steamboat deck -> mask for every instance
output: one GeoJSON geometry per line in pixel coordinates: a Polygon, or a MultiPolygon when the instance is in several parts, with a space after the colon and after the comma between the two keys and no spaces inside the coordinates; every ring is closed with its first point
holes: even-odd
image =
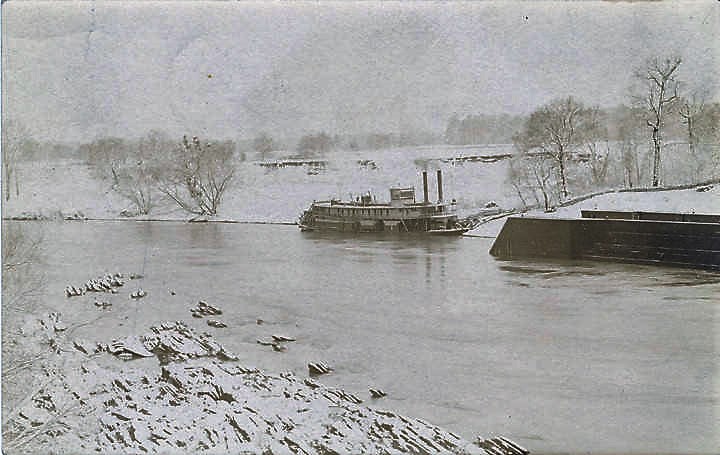
{"type": "Polygon", "coordinates": [[[390,203],[377,203],[369,193],[352,201],[329,200],[313,202],[309,209],[302,214],[298,223],[302,231],[363,232],[417,232],[446,235],[460,235],[469,229],[458,221],[455,201],[444,202],[442,191],[442,173],[438,170],[438,202],[430,202],[428,196],[427,173],[423,171],[423,181],[424,197],[423,202],[416,202],[414,187],[390,188],[390,203]]]}

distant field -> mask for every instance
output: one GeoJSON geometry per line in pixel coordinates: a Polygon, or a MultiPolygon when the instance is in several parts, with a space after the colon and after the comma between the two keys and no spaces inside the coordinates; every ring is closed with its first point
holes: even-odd
{"type": "MultiPolygon", "coordinates": [[[[511,144],[475,146],[425,146],[378,150],[338,152],[311,158],[312,162],[285,166],[283,162],[294,158],[293,153],[280,151],[268,154],[262,161],[255,159],[238,163],[235,182],[224,198],[219,217],[242,221],[293,222],[312,201],[333,198],[353,198],[369,191],[379,200],[387,200],[390,186],[415,186],[418,199],[422,197],[421,169],[429,170],[430,199],[437,198],[434,170],[443,169],[444,194],[446,199],[456,199],[460,214],[471,214],[491,200],[506,208],[519,206],[519,200],[514,190],[507,182],[508,162],[506,158],[514,152],[511,144]]],[[[79,211],[91,218],[114,218],[131,205],[110,189],[111,181],[94,178],[92,169],[81,161],[60,160],[51,162],[25,162],[20,165],[21,195],[3,206],[3,216],[13,216],[27,211],[51,216],[58,211],[69,213],[79,211]]],[[[687,153],[682,151],[682,146],[669,146],[664,162],[664,182],[668,184],[686,183],[696,177],[687,168],[687,153]]],[[[158,205],[150,216],[184,218],[188,217],[157,195],[158,205]]],[[[622,179],[620,170],[611,168],[611,186],[620,187],[622,179]]],[[[583,174],[572,177],[581,184],[588,180],[583,174]]],[[[593,191],[578,188],[576,195],[593,191]]]]}
{"type": "MultiPolygon", "coordinates": [[[[376,152],[357,152],[337,153],[321,159],[324,163],[321,167],[308,165],[273,168],[261,166],[259,161],[249,161],[238,163],[235,183],[224,198],[220,216],[243,221],[295,221],[299,215],[312,201],[334,197],[349,198],[369,191],[380,200],[388,200],[390,186],[415,186],[418,198],[422,197],[421,169],[426,168],[432,173],[429,179],[431,199],[437,197],[434,171],[439,168],[443,170],[444,194],[446,199],[456,198],[460,211],[470,211],[492,200],[502,204],[514,204],[513,194],[507,192],[504,182],[507,171],[507,162],[483,163],[473,162],[450,164],[440,160],[478,154],[487,155],[509,153],[511,146],[472,148],[425,147],[414,149],[395,149],[376,152]]],[[[20,197],[3,206],[3,216],[12,216],[24,212],[39,212],[49,215],[59,210],[65,213],[79,210],[89,217],[115,217],[130,205],[111,190],[109,180],[103,181],[93,177],[90,167],[80,161],[59,161],[50,163],[24,162],[19,169],[22,181],[20,197]]],[[[164,202],[153,214],[160,216],[186,216],[164,202]]],[[[289,154],[279,154],[264,161],[286,158],[289,154]]]]}

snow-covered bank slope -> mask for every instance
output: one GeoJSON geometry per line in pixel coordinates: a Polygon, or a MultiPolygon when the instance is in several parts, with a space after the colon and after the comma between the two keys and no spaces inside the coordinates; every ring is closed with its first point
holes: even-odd
{"type": "MultiPolygon", "coordinates": [[[[241,453],[308,454],[381,453],[486,454],[481,447],[427,422],[376,408],[371,399],[364,404],[362,399],[338,389],[327,387],[310,378],[300,378],[291,373],[272,375],[241,365],[227,355],[223,347],[208,334],[198,335],[182,322],[159,324],[145,334],[133,336],[107,344],[75,339],[64,334],[67,329],[56,313],[51,319],[30,323],[21,336],[23,342],[32,343],[41,338],[50,339],[58,348],[56,361],[63,367],[46,371],[48,382],[10,415],[3,435],[11,437],[4,447],[16,454],[24,450],[36,453],[241,453]],[[151,358],[150,364],[136,360],[141,367],[126,367],[124,362],[114,360],[111,354],[133,358],[151,358]],[[156,355],[160,365],[152,361],[156,355]]],[[[524,453],[518,450],[497,453],[524,453]]]]}

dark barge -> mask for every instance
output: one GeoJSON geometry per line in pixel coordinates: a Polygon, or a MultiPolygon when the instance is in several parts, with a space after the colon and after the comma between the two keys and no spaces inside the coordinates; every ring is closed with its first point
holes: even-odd
{"type": "Polygon", "coordinates": [[[354,201],[331,200],[327,201],[315,201],[300,217],[298,224],[302,231],[340,232],[360,233],[368,232],[422,233],[436,235],[461,235],[471,227],[458,220],[455,200],[448,202],[443,200],[442,172],[437,170],[437,184],[438,198],[437,202],[430,202],[428,193],[427,172],[423,170],[423,202],[415,202],[415,187],[397,188],[390,188],[390,202],[376,202],[370,194],[363,195],[354,201]]]}
{"type": "Polygon", "coordinates": [[[716,270],[720,270],[720,215],[685,214],[679,213],[604,211],[581,211],[582,218],[570,219],[544,217],[516,216],[508,218],[490,250],[490,254],[501,259],[547,258],[600,260],[716,270]]]}

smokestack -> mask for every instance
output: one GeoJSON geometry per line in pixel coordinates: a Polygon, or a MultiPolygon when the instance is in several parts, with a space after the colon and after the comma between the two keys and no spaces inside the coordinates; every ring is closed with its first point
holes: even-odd
{"type": "Polygon", "coordinates": [[[423,181],[423,187],[424,203],[427,204],[429,203],[428,186],[427,172],[425,169],[422,173],[423,181]]]}
{"type": "Polygon", "coordinates": [[[437,171],[437,184],[438,198],[438,202],[442,202],[443,200],[442,178],[442,172],[439,168],[437,171]]]}

